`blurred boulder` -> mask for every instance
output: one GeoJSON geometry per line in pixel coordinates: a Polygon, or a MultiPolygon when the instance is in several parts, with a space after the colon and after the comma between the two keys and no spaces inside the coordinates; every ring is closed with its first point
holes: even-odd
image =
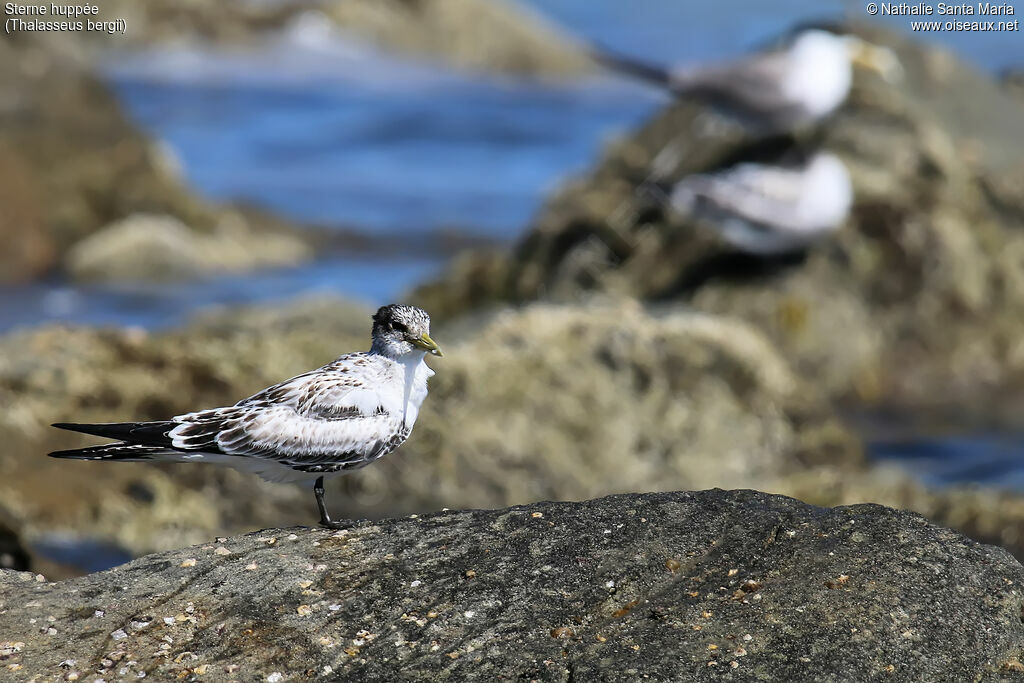
{"type": "MultiPolygon", "coordinates": [[[[222,207],[208,203],[185,186],[161,145],[148,138],[129,120],[111,91],[94,75],[88,61],[73,49],[73,41],[56,41],[47,33],[12,35],[0,43],[0,199],[0,235],[6,247],[0,251],[0,282],[27,281],[64,266],[67,250],[78,244],[72,261],[77,273],[89,277],[111,277],[137,266],[117,259],[127,252],[114,243],[116,237],[128,238],[139,253],[156,254],[161,243],[170,257],[200,250],[206,259],[199,273],[218,267],[232,272],[249,267],[292,263],[310,256],[316,236],[303,234],[296,226],[244,207],[222,207]],[[166,216],[164,224],[142,228],[136,215],[166,216]],[[121,220],[120,229],[82,245],[83,240],[121,220]]],[[[160,271],[187,274],[181,260],[174,267],[164,263],[160,271]]]]}
{"type": "Polygon", "coordinates": [[[312,258],[312,249],[307,242],[295,236],[283,234],[256,234],[242,218],[225,216],[210,233],[201,233],[194,231],[174,217],[164,215],[134,214],[96,232],[72,246],[67,255],[66,270],[74,277],[81,280],[173,280],[205,275],[233,273],[257,268],[294,265],[312,258]]]}
{"type": "MultiPolygon", "coordinates": [[[[463,69],[543,76],[576,76],[593,68],[581,45],[529,9],[509,0],[288,0],[281,2],[239,2],[215,4],[174,0],[155,0],[144,3],[121,0],[103,5],[104,19],[124,18],[131,28],[126,36],[117,36],[119,42],[147,48],[161,42],[179,44],[187,42],[256,47],[283,30],[312,31],[319,37],[326,30],[334,30],[387,51],[413,58],[427,58],[463,69]]],[[[110,48],[110,37],[97,33],[91,40],[103,48],[110,48]]]]}
{"type": "Polygon", "coordinates": [[[712,491],[618,496],[578,503],[544,503],[505,509],[437,513],[417,518],[355,523],[342,530],[273,529],[155,555],[87,577],[50,584],[23,573],[0,570],[0,660],[17,680],[100,675],[109,680],[126,678],[279,681],[292,677],[371,681],[495,681],[774,680],[1019,681],[1024,632],[1021,616],[1024,568],[1002,549],[981,545],[906,512],[871,505],[824,509],[754,491],[712,491]]]}
{"type": "Polygon", "coordinates": [[[831,242],[812,249],[805,258],[763,262],[724,249],[708,231],[651,202],[649,178],[660,154],[671,144],[679,157],[668,177],[679,178],[795,143],[789,139],[759,140],[696,103],[673,102],[640,129],[612,147],[591,174],[567,184],[549,202],[520,244],[500,263],[492,255],[466,260],[446,279],[419,290],[412,298],[434,311],[454,312],[496,301],[577,300],[584,291],[609,291],[657,301],[684,302],[697,310],[745,319],[769,337],[802,377],[810,378],[829,396],[859,403],[976,404],[982,414],[989,406],[972,400],[1006,387],[1024,387],[1024,205],[1024,121],[1019,104],[1000,85],[947,52],[877,27],[855,29],[873,42],[891,46],[903,64],[906,81],[896,85],[859,73],[849,100],[820,134],[822,145],[839,155],[850,169],[857,201],[847,224],[831,242]]]}
{"type": "Polygon", "coordinates": [[[437,362],[430,395],[421,411],[414,438],[397,455],[363,475],[362,487],[386,487],[377,496],[393,508],[396,497],[417,507],[488,507],[548,499],[580,499],[616,492],[704,488],[723,485],[763,487],[793,471],[824,462],[854,470],[862,464],[860,442],[843,428],[814,388],[800,381],[763,335],[741,320],[695,312],[649,311],[630,301],[608,301],[579,306],[533,304],[520,311],[504,311],[486,323],[475,322],[445,335],[446,357],[437,362]]]}
{"type": "Polygon", "coordinates": [[[0,188],[6,210],[0,216],[0,235],[4,236],[6,248],[0,253],[0,280],[24,280],[54,268],[66,247],[114,220],[138,211],[167,213],[200,228],[212,226],[214,212],[157,163],[154,147],[124,114],[111,92],[80,61],[49,48],[49,42],[20,34],[0,42],[0,188]]]}

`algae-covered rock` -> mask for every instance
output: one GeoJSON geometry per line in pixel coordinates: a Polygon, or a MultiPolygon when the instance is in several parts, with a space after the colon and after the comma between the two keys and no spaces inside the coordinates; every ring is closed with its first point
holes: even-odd
{"type": "Polygon", "coordinates": [[[24,573],[0,571],[0,657],[10,680],[86,677],[177,679],[283,680],[313,678],[371,681],[418,680],[686,680],[701,681],[1020,680],[1023,639],[1024,568],[1003,550],[978,544],[911,513],[870,505],[826,509],[753,491],[716,491],[619,496],[580,503],[547,503],[489,511],[445,512],[417,518],[355,523],[343,530],[275,529],[146,557],[109,571],[51,584],[24,573]]]}
{"type": "Polygon", "coordinates": [[[974,70],[949,53],[876,28],[858,29],[874,42],[892,46],[903,65],[905,80],[897,85],[859,73],[848,102],[816,137],[801,135],[802,143],[817,142],[840,156],[850,170],[857,197],[852,215],[834,240],[811,250],[805,258],[766,262],[728,252],[706,227],[692,224],[653,202],[649,178],[655,165],[670,179],[794,145],[789,139],[762,141],[691,102],[673,103],[609,151],[595,169],[554,195],[518,246],[503,261],[467,259],[448,280],[420,290],[413,299],[445,313],[495,301],[578,300],[581,291],[614,291],[650,300],[684,302],[700,311],[742,318],[769,336],[800,376],[810,378],[830,396],[862,403],[967,404],[1004,386],[1024,387],[1024,316],[1024,144],[1022,106],[993,79],[974,70]],[[676,164],[658,157],[669,147],[676,149],[676,164]]]}
{"type": "Polygon", "coordinates": [[[548,499],[581,499],[614,492],[699,488],[719,485],[764,486],[787,473],[823,462],[854,469],[862,462],[859,442],[841,426],[813,389],[799,381],[769,342],[753,328],[738,320],[692,312],[650,312],[631,302],[598,302],[579,307],[540,304],[498,314],[463,343],[447,343],[413,437],[398,455],[358,480],[392,509],[404,504],[411,513],[425,506],[492,506],[548,499]]]}
{"type": "MultiPolygon", "coordinates": [[[[764,337],[742,322],[695,313],[651,314],[628,302],[604,302],[581,308],[540,305],[435,331],[447,354],[431,361],[437,372],[411,440],[395,454],[331,486],[331,508],[341,516],[379,516],[454,507],[503,505],[547,498],[572,499],[617,492],[723,485],[761,485],[822,461],[854,469],[862,462],[859,444],[808,387],[797,380],[764,337]]],[[[369,312],[329,300],[306,304],[209,316],[183,330],[161,333],[56,327],[13,333],[0,341],[0,401],[13,408],[0,413],[0,433],[7,447],[0,454],[0,496],[19,514],[29,537],[56,529],[108,538],[137,553],[170,548],[213,534],[314,519],[313,498],[309,490],[257,482],[252,476],[209,466],[74,462],[47,459],[45,452],[87,444],[91,439],[49,428],[56,421],[94,422],[165,418],[194,409],[230,404],[271,384],[317,366],[344,352],[368,347],[369,312]]]]}
{"type": "Polygon", "coordinates": [[[166,280],[185,279],[203,275],[221,275],[265,267],[291,266],[310,259],[314,253],[308,242],[294,235],[279,233],[256,234],[240,216],[225,216],[210,233],[196,232],[174,217],[162,215],[135,214],[99,230],[71,247],[66,258],[68,271],[75,278],[85,280],[166,280]]]}

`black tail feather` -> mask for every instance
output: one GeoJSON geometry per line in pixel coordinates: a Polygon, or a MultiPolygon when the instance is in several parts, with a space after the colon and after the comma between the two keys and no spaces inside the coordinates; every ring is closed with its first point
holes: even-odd
{"type": "Polygon", "coordinates": [[[593,45],[590,49],[590,56],[600,64],[614,71],[626,74],[668,88],[672,88],[672,77],[670,71],[663,67],[621,55],[598,45],[593,45]]]}
{"type": "Polygon", "coordinates": [[[51,457],[65,459],[138,461],[151,460],[160,455],[166,455],[168,451],[164,448],[137,444],[127,444],[122,442],[69,450],[56,451],[47,454],[51,457]]]}
{"type": "Polygon", "coordinates": [[[53,423],[53,427],[136,444],[170,447],[171,441],[166,434],[178,424],[172,421],[155,421],[151,422],[95,423],[53,423]]]}

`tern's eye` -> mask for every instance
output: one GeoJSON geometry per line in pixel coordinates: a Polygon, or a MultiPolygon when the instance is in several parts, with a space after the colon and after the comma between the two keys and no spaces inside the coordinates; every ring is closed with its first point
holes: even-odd
{"type": "Polygon", "coordinates": [[[400,322],[392,322],[392,328],[396,331],[403,333],[408,333],[408,329],[406,325],[400,322]]]}

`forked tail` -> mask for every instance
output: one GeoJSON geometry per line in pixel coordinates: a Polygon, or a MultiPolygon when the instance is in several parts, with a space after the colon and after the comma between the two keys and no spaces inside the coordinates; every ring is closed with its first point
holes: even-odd
{"type": "Polygon", "coordinates": [[[52,426],[62,429],[118,440],[118,442],[76,449],[52,452],[47,455],[57,458],[91,460],[141,461],[158,459],[171,460],[180,459],[182,454],[171,449],[171,441],[167,433],[177,425],[171,421],[151,422],[82,424],[72,423],[57,423],[52,426]]]}
{"type": "Polygon", "coordinates": [[[76,449],[58,451],[47,453],[50,457],[66,459],[93,460],[144,461],[158,459],[176,459],[166,457],[175,455],[175,452],[165,448],[135,444],[128,444],[124,442],[109,444],[76,449]]]}

